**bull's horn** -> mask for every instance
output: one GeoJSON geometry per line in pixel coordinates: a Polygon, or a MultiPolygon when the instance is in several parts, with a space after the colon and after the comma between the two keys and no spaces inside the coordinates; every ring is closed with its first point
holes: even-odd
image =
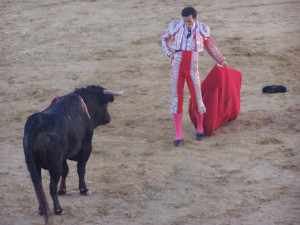
{"type": "Polygon", "coordinates": [[[116,92],[108,90],[103,90],[103,92],[105,95],[109,95],[118,96],[123,95],[123,92],[124,94],[122,87],[119,92],[116,92]]]}

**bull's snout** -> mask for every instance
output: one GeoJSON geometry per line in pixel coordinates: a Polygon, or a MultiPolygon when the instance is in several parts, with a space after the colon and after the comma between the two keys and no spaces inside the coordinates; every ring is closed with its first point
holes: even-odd
{"type": "Polygon", "coordinates": [[[101,120],[99,125],[105,125],[110,123],[111,119],[111,118],[106,108],[104,115],[101,120]]]}
{"type": "Polygon", "coordinates": [[[103,125],[109,124],[111,120],[110,116],[108,114],[108,116],[103,123],[103,125]]]}

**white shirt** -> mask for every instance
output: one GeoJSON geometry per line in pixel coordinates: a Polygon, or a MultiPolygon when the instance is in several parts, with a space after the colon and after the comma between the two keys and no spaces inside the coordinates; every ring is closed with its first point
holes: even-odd
{"type": "MultiPolygon", "coordinates": [[[[186,26],[184,26],[184,34],[186,38],[188,34],[188,30],[186,26]]],[[[196,24],[195,22],[191,30],[191,33],[194,31],[195,25],[196,24]]]]}

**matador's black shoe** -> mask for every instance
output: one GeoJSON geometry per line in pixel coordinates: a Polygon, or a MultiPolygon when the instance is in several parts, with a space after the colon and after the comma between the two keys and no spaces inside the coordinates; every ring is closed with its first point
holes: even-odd
{"type": "Polygon", "coordinates": [[[197,133],[196,136],[196,140],[199,141],[203,140],[204,136],[204,134],[202,133],[197,133]]]}
{"type": "Polygon", "coordinates": [[[183,142],[183,139],[178,139],[180,140],[174,140],[174,145],[175,147],[179,147],[183,142]]]}

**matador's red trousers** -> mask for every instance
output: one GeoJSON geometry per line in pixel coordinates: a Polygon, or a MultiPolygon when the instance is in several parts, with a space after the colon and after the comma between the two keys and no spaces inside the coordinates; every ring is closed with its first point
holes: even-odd
{"type": "Polygon", "coordinates": [[[198,124],[197,128],[197,132],[203,132],[202,119],[203,121],[203,114],[206,110],[202,100],[201,85],[198,70],[198,52],[190,51],[182,51],[176,52],[172,61],[172,74],[171,78],[172,84],[172,101],[171,112],[174,116],[174,120],[176,129],[176,140],[180,139],[182,138],[181,129],[182,112],[184,91],[184,84],[186,79],[191,96],[194,107],[195,114],[198,118],[197,120],[198,124]]]}
{"type": "Polygon", "coordinates": [[[202,100],[201,85],[198,70],[198,52],[190,51],[181,51],[176,53],[172,61],[172,73],[171,77],[172,85],[172,100],[171,113],[176,114],[182,113],[184,85],[186,79],[191,96],[195,111],[201,114],[206,112],[206,110],[202,100]]]}

